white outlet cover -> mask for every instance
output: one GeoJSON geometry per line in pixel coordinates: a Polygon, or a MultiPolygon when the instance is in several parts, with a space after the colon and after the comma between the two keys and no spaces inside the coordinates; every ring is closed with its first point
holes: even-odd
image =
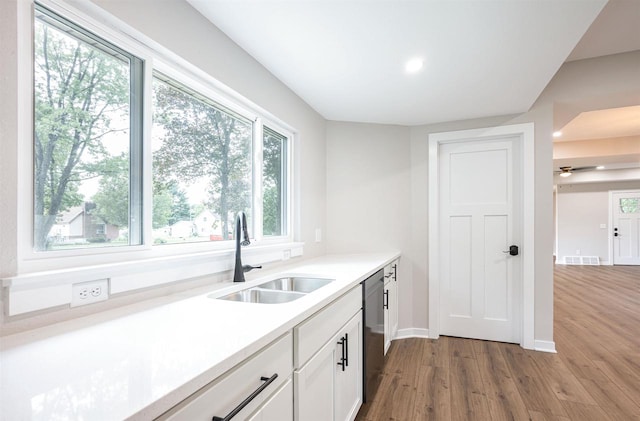
{"type": "Polygon", "coordinates": [[[97,302],[108,300],[108,295],[109,279],[102,279],[98,280],[74,284],[72,286],[72,294],[70,306],[75,307],[89,304],[97,302]]]}

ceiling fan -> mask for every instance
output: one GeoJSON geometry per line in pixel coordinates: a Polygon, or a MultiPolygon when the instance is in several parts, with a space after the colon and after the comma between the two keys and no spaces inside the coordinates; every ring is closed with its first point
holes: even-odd
{"type": "Polygon", "coordinates": [[[562,177],[568,177],[574,172],[588,171],[595,170],[597,166],[593,166],[579,167],[574,168],[571,166],[563,166],[558,168],[561,170],[559,171],[554,172],[558,174],[562,177]]]}

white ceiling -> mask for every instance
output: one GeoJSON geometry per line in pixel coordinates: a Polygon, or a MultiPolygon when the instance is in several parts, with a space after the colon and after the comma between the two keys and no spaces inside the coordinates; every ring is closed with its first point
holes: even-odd
{"type": "MultiPolygon", "coordinates": [[[[518,113],[527,111],[585,33],[607,0],[518,0],[434,0],[430,1],[404,0],[186,0],[324,117],[331,120],[412,125],[518,113]],[[419,73],[411,75],[404,71],[405,62],[412,57],[421,57],[426,64],[419,73]]],[[[575,56],[589,53],[574,51],[575,56]]]]}

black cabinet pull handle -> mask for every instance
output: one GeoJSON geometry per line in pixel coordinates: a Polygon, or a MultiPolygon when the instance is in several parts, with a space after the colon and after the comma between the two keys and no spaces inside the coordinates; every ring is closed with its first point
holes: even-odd
{"type": "Polygon", "coordinates": [[[349,363],[348,342],[348,333],[345,333],[345,364],[348,368],[349,363]]]}
{"type": "Polygon", "coordinates": [[[235,408],[228,414],[223,418],[222,417],[214,416],[211,421],[228,421],[230,420],[241,411],[257,396],[266,388],[278,377],[277,372],[270,377],[266,377],[262,376],[259,380],[266,382],[261,385],[244,400],[235,408]]]}
{"type": "Polygon", "coordinates": [[[384,309],[389,309],[389,290],[385,290],[387,291],[384,291],[384,295],[383,304],[384,309]]]}
{"type": "Polygon", "coordinates": [[[393,280],[396,281],[397,281],[397,266],[395,263],[393,266],[392,264],[393,272],[393,280]]]}
{"type": "Polygon", "coordinates": [[[346,362],[345,351],[345,347],[346,341],[345,337],[343,337],[336,343],[340,345],[341,345],[341,357],[337,365],[339,365],[342,367],[342,371],[345,371],[345,368],[347,364],[346,362]]]}

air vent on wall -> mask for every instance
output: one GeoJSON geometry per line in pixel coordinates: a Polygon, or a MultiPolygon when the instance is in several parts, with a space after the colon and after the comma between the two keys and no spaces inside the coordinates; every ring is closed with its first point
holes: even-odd
{"type": "Polygon", "coordinates": [[[570,265],[599,265],[599,256],[565,256],[564,260],[565,264],[570,265]]]}

